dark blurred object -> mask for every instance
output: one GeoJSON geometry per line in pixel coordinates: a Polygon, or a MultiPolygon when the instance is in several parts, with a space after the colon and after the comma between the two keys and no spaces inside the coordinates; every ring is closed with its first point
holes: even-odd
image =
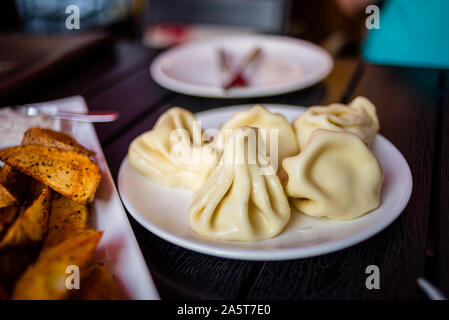
{"type": "Polygon", "coordinates": [[[148,9],[145,19],[145,23],[164,23],[168,22],[172,23],[189,24],[208,24],[247,27],[263,32],[272,33],[284,33],[287,29],[289,10],[291,0],[241,0],[237,1],[233,0],[150,0],[148,9]]]}
{"type": "Polygon", "coordinates": [[[354,17],[360,14],[360,12],[363,12],[366,7],[372,4],[380,5],[380,1],[374,0],[335,0],[336,3],[340,10],[345,16],[350,17],[354,17]]]}
{"type": "Polygon", "coordinates": [[[15,0],[1,0],[0,3],[0,31],[5,32],[9,31],[14,30],[20,25],[20,21],[15,4],[15,0]]]}
{"type": "Polygon", "coordinates": [[[43,0],[16,0],[16,6],[19,14],[23,21],[23,31],[30,33],[48,33],[73,32],[75,29],[67,29],[66,20],[70,14],[65,11],[68,6],[76,6],[79,8],[80,26],[80,30],[83,31],[100,27],[108,26],[112,24],[124,21],[130,15],[132,8],[133,0],[59,0],[55,1],[43,0]]]}
{"type": "Polygon", "coordinates": [[[58,72],[70,72],[70,67],[78,61],[81,61],[90,55],[94,54],[100,50],[108,47],[111,42],[109,36],[102,32],[94,32],[92,33],[78,33],[74,35],[54,36],[34,36],[8,35],[0,36],[0,75],[0,107],[10,103],[25,102],[19,98],[24,96],[33,88],[37,85],[42,85],[46,79],[58,72]]]}
{"type": "Polygon", "coordinates": [[[364,36],[364,21],[365,15],[363,11],[349,17],[344,14],[338,6],[335,0],[316,0],[312,1],[306,0],[300,1],[293,1],[291,10],[290,25],[288,32],[290,36],[298,37],[319,44],[329,51],[335,56],[344,55],[359,55],[361,43],[364,36]]]}

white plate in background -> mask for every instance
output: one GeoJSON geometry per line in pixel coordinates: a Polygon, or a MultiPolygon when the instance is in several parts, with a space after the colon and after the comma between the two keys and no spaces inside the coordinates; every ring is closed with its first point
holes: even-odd
{"type": "MultiPolygon", "coordinates": [[[[105,264],[106,268],[115,276],[118,285],[126,297],[130,299],[159,299],[159,295],[154,284],[119,197],[95,130],[92,124],[83,122],[77,122],[61,121],[60,129],[74,137],[77,141],[85,147],[96,152],[95,160],[101,169],[101,181],[96,193],[95,199],[91,206],[91,228],[104,231],[103,235],[95,253],[94,260],[105,264]]],[[[75,112],[82,112],[87,110],[87,105],[81,95],[44,103],[58,105],[60,110],[75,112]]],[[[38,107],[45,104],[43,103],[32,104],[38,107]]],[[[5,148],[7,144],[0,146],[0,148],[5,148]]]]}
{"type": "MultiPolygon", "coordinates": [[[[383,136],[378,134],[372,147],[384,171],[384,180],[381,192],[381,204],[379,208],[357,219],[346,221],[336,221],[308,216],[294,211],[286,229],[277,236],[271,239],[254,242],[222,241],[209,239],[194,232],[188,224],[188,210],[192,197],[192,192],[184,189],[169,187],[152,182],[130,166],[126,157],[122,162],[118,179],[119,192],[126,207],[136,220],[146,228],[160,237],[182,247],[210,255],[245,260],[285,260],[309,257],[333,252],[356,244],[378,233],[394,221],[402,212],[409,200],[412,189],[412,177],[408,164],[396,147],[383,136]]],[[[247,105],[213,109],[195,114],[204,129],[218,128],[237,111],[251,107],[247,105]]],[[[305,108],[293,106],[268,104],[267,108],[274,112],[281,113],[291,121],[304,112],[305,108]]]]}
{"type": "Polygon", "coordinates": [[[177,46],[164,52],[154,59],[150,68],[150,72],[154,80],[162,86],[170,90],[190,95],[207,97],[228,98],[257,97],[275,95],[294,91],[308,87],[322,80],[329,74],[333,67],[333,61],[330,55],[321,47],[306,41],[282,36],[264,35],[247,35],[227,37],[210,40],[195,41],[177,46]],[[262,48],[262,54],[259,60],[249,67],[246,74],[250,86],[231,88],[226,92],[221,88],[222,78],[217,57],[217,50],[222,47],[234,58],[234,67],[256,46],[262,48]]]}

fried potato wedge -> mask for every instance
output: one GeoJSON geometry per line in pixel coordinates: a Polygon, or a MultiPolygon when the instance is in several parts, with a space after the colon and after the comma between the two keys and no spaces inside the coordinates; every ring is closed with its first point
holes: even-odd
{"type": "Polygon", "coordinates": [[[30,206],[25,209],[6,232],[3,238],[0,242],[0,248],[11,246],[30,246],[42,241],[43,241],[46,235],[48,226],[49,208],[51,196],[51,190],[49,187],[45,187],[41,194],[34,200],[30,206]]]}
{"type": "Polygon", "coordinates": [[[74,151],[82,153],[89,156],[94,156],[96,153],[85,148],[80,144],[73,138],[67,134],[49,129],[41,128],[29,128],[24,134],[22,141],[22,145],[38,145],[48,147],[53,147],[69,151],[74,151]]]}
{"type": "Polygon", "coordinates": [[[78,266],[82,277],[84,271],[91,260],[102,235],[102,232],[94,230],[88,230],[79,234],[48,250],[41,252],[36,262],[28,268],[16,283],[13,291],[12,298],[20,300],[54,300],[67,298],[71,291],[65,286],[70,273],[66,273],[67,267],[73,265],[78,266]]]}
{"type": "Polygon", "coordinates": [[[0,183],[3,187],[7,189],[9,193],[15,197],[19,202],[25,201],[28,196],[29,192],[30,178],[24,174],[14,169],[10,165],[4,164],[0,169],[0,183]]]}
{"type": "Polygon", "coordinates": [[[59,244],[71,237],[87,229],[90,215],[89,211],[86,205],[78,203],[68,198],[54,192],[51,204],[48,234],[43,246],[42,250],[46,250],[59,244]]]}
{"type": "Polygon", "coordinates": [[[19,210],[19,208],[18,207],[13,205],[8,207],[0,208],[0,236],[5,232],[12,223],[14,220],[19,210]]]}
{"type": "Polygon", "coordinates": [[[106,269],[104,265],[99,264],[91,267],[88,275],[81,280],[80,289],[75,291],[71,297],[71,299],[78,300],[122,300],[125,298],[122,294],[118,287],[116,282],[112,274],[106,269]]]}
{"type": "Polygon", "coordinates": [[[98,165],[85,155],[74,151],[68,151],[55,148],[32,145],[12,147],[0,150],[0,160],[6,163],[12,167],[28,175],[50,187],[61,194],[77,202],[83,204],[94,200],[95,193],[100,181],[101,175],[98,165]]]}
{"type": "Polygon", "coordinates": [[[15,196],[11,194],[9,190],[1,184],[0,185],[0,208],[8,207],[15,204],[18,204],[18,200],[15,196]]]}

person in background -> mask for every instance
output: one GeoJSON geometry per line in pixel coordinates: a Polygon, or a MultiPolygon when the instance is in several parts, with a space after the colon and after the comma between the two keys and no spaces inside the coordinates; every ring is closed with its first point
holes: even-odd
{"type": "Polygon", "coordinates": [[[365,11],[367,5],[378,5],[380,10],[380,28],[368,30],[368,34],[362,48],[362,55],[365,60],[371,63],[376,64],[449,69],[449,39],[447,33],[449,29],[449,20],[447,16],[449,12],[449,0],[386,0],[382,1],[364,0],[336,0],[339,7],[344,14],[350,17],[365,11]]]}

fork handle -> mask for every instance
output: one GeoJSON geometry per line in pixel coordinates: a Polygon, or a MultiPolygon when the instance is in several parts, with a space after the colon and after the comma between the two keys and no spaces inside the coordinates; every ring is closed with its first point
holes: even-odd
{"type": "Polygon", "coordinates": [[[84,113],[77,113],[58,111],[56,114],[47,115],[52,118],[62,119],[75,121],[88,122],[111,122],[117,120],[119,117],[119,113],[115,111],[98,111],[100,112],[91,111],[84,113]]]}

